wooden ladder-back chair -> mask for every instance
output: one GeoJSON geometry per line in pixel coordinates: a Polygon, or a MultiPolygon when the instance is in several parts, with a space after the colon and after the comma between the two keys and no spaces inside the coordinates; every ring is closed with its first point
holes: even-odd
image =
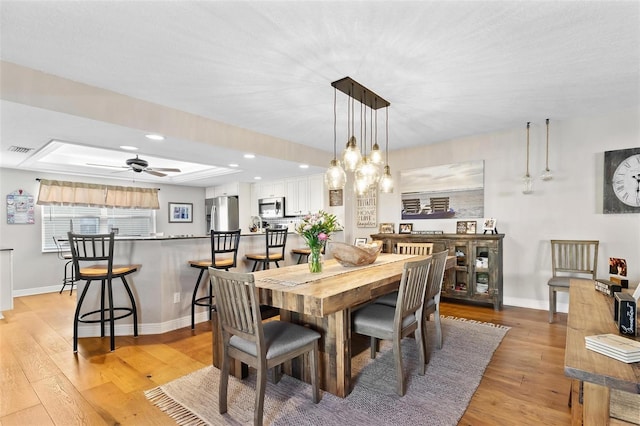
{"type": "Polygon", "coordinates": [[[227,412],[227,392],[230,364],[230,358],[240,361],[256,369],[257,373],[254,418],[254,425],[262,425],[265,393],[268,370],[281,364],[286,361],[308,353],[313,397],[313,402],[318,403],[320,399],[318,368],[319,357],[318,348],[319,333],[309,328],[296,324],[275,320],[263,323],[261,318],[258,293],[254,281],[254,275],[250,273],[235,273],[209,268],[210,277],[213,284],[213,290],[217,303],[219,331],[222,338],[222,361],[219,388],[219,410],[221,414],[227,412]]]}
{"type": "Polygon", "coordinates": [[[400,242],[396,244],[397,254],[409,254],[427,256],[432,254],[434,243],[412,243],[400,242]]]}
{"type": "Polygon", "coordinates": [[[404,378],[401,347],[401,339],[414,332],[419,354],[420,364],[419,374],[424,376],[426,359],[423,339],[424,334],[423,327],[423,311],[429,271],[432,261],[431,257],[416,261],[408,261],[404,264],[404,268],[400,283],[397,302],[395,307],[374,303],[368,305],[352,313],[352,331],[359,334],[370,336],[371,340],[371,358],[375,358],[377,339],[392,340],[397,381],[396,386],[396,392],[402,397],[405,393],[404,378]]]}
{"type": "MultiPolygon", "coordinates": [[[[432,260],[425,298],[424,315],[424,320],[427,321],[432,312],[434,317],[436,332],[436,341],[439,349],[442,349],[442,333],[439,306],[442,286],[448,253],[446,250],[432,255],[432,260]]],[[[425,354],[426,356],[427,343],[426,326],[423,328],[424,332],[423,341],[425,345],[425,354]]]]}
{"type": "Polygon", "coordinates": [[[551,240],[552,272],[552,277],[548,280],[549,296],[549,323],[553,323],[553,316],[556,311],[556,292],[561,291],[568,292],[570,280],[577,278],[595,280],[597,273],[598,250],[599,240],[551,240]]]}

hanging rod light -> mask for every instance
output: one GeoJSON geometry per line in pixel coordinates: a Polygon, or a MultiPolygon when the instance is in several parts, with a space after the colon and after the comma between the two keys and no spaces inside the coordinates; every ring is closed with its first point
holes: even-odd
{"type": "Polygon", "coordinates": [[[541,177],[542,180],[545,181],[551,180],[553,177],[552,173],[549,168],[549,120],[547,117],[546,122],[546,167],[541,177]]]}
{"type": "MultiPolygon", "coordinates": [[[[342,157],[345,170],[355,172],[355,189],[359,194],[378,185],[380,180],[380,170],[377,158],[381,157],[379,146],[377,142],[377,111],[375,121],[375,134],[373,128],[374,124],[373,111],[383,107],[387,108],[387,119],[388,117],[388,107],[390,103],[355,81],[349,77],[345,77],[330,84],[334,87],[349,96],[348,132],[350,136],[342,157]],[[355,99],[361,103],[361,111],[360,118],[362,153],[358,147],[355,136],[354,103],[355,99]],[[366,107],[370,108],[370,141],[371,151],[367,156],[367,142],[365,135],[363,139],[362,131],[363,125],[366,121],[366,107]]],[[[388,162],[388,134],[387,136],[387,164],[388,162]]],[[[366,136],[366,124],[364,124],[364,131],[366,136]]]]}
{"type": "Polygon", "coordinates": [[[530,143],[529,136],[530,122],[527,122],[526,135],[526,172],[523,178],[523,191],[522,189],[523,194],[529,194],[533,192],[533,181],[529,173],[529,151],[530,143]]]}
{"type": "Polygon", "coordinates": [[[325,174],[325,182],[329,190],[344,189],[346,182],[346,174],[340,163],[337,159],[337,131],[336,127],[337,115],[336,109],[337,95],[337,89],[334,87],[334,101],[333,105],[334,119],[333,125],[334,135],[333,152],[334,156],[330,163],[330,165],[325,174]]]}
{"type": "MultiPolygon", "coordinates": [[[[370,158],[371,162],[377,166],[381,166],[383,163],[383,157],[378,144],[377,135],[378,126],[377,115],[377,108],[375,110],[375,136],[374,143],[371,149],[370,158]]],[[[377,107],[377,97],[374,100],[374,105],[377,107]]]]}
{"type": "Polygon", "coordinates": [[[388,164],[388,139],[389,141],[388,132],[388,105],[386,109],[385,107],[386,114],[385,131],[386,135],[385,150],[386,156],[385,165],[383,170],[383,174],[380,180],[379,185],[381,192],[386,193],[392,193],[394,188],[393,178],[392,178],[389,165],[388,164]]]}
{"type": "MultiPolygon", "coordinates": [[[[342,156],[346,170],[351,171],[355,171],[362,158],[362,155],[359,148],[358,149],[357,141],[354,135],[354,99],[352,95],[355,86],[352,84],[348,94],[349,94],[348,115],[348,127],[351,127],[347,133],[351,135],[348,140],[342,156]]],[[[338,88],[335,85],[334,88],[338,88]]]]}

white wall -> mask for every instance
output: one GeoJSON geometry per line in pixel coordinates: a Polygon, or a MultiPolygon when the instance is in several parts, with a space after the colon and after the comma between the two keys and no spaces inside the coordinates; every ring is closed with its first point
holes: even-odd
{"type": "Polygon", "coordinates": [[[160,208],[157,212],[157,232],[163,232],[167,235],[181,235],[185,234],[206,235],[206,220],[204,216],[204,206],[205,192],[204,188],[189,187],[170,185],[160,185],[148,183],[125,183],[121,180],[96,179],[77,176],[30,172],[13,169],[0,168],[0,192],[2,199],[0,210],[0,246],[14,248],[14,296],[57,290],[61,287],[64,263],[58,259],[56,253],[41,253],[41,211],[38,205],[35,210],[35,225],[21,224],[7,224],[5,196],[16,190],[21,189],[37,197],[39,185],[35,178],[56,179],[60,180],[160,188],[159,196],[160,208]],[[168,223],[168,202],[193,203],[194,223],[168,223]]]}
{"type": "MultiPolygon", "coordinates": [[[[608,278],[608,257],[619,257],[627,259],[630,283],[640,282],[640,214],[602,214],[603,168],[604,151],[640,147],[640,112],[637,108],[601,116],[559,121],[550,118],[550,168],[554,175],[551,181],[534,180],[534,194],[524,195],[521,191],[526,162],[526,122],[520,128],[507,132],[476,136],[418,148],[390,152],[390,164],[396,184],[394,194],[380,194],[378,201],[378,221],[400,223],[400,170],[475,160],[484,160],[485,186],[485,217],[496,217],[499,232],[504,234],[504,304],[509,305],[548,309],[548,291],[546,282],[551,273],[549,239],[596,239],[600,241],[598,272],[600,278],[608,278]]],[[[530,144],[530,175],[538,178],[545,166],[546,129],[544,121],[546,117],[531,117],[530,144]]],[[[455,219],[441,220],[418,220],[413,222],[415,230],[441,230],[447,233],[455,233],[455,219]]],[[[354,214],[346,215],[352,219],[353,237],[376,233],[376,229],[355,229],[354,214]]],[[[558,295],[559,310],[566,311],[567,295],[562,293],[558,295]]]]}

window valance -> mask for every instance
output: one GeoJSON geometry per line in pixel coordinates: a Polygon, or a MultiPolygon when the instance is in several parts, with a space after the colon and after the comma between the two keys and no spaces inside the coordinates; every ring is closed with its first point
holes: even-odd
{"type": "Polygon", "coordinates": [[[58,204],[104,207],[136,208],[149,209],[159,209],[158,188],[146,188],[115,186],[98,184],[41,179],[37,204],[44,205],[60,205],[58,204]]]}

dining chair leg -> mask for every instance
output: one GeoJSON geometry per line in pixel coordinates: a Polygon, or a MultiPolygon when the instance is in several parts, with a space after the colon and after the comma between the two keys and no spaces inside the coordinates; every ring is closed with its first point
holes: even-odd
{"type": "Polygon", "coordinates": [[[370,358],[375,360],[377,351],[378,340],[377,338],[371,336],[370,339],[370,358]]]}
{"type": "Polygon", "coordinates": [[[434,313],[435,322],[436,334],[436,340],[438,347],[438,349],[442,349],[443,339],[442,333],[441,320],[439,310],[439,306],[434,313]]]}
{"type": "Polygon", "coordinates": [[[309,354],[310,365],[311,373],[311,381],[313,392],[313,402],[317,404],[320,400],[320,394],[318,372],[318,345],[317,340],[314,343],[314,348],[309,354]]]}
{"type": "Polygon", "coordinates": [[[551,323],[553,322],[553,316],[556,310],[556,294],[555,289],[551,286],[549,286],[549,311],[548,322],[551,323]]]}
{"type": "Polygon", "coordinates": [[[404,396],[404,381],[403,368],[401,348],[400,342],[401,340],[399,336],[395,336],[393,340],[393,348],[396,373],[396,391],[399,396],[404,396]]]}
{"type": "Polygon", "coordinates": [[[415,338],[416,343],[419,354],[419,364],[420,366],[419,371],[419,375],[425,375],[426,355],[426,341],[425,336],[426,332],[424,329],[424,321],[420,321],[418,324],[418,329],[414,332],[415,338]]]}
{"type": "Polygon", "coordinates": [[[219,408],[219,413],[223,414],[227,412],[227,396],[230,362],[225,344],[223,342],[222,347],[222,357],[220,369],[221,369],[220,373],[219,394],[218,402],[219,408]]]}
{"type": "Polygon", "coordinates": [[[101,333],[101,338],[105,338],[105,309],[104,298],[106,297],[105,288],[105,280],[101,280],[101,295],[100,299],[101,305],[100,319],[101,333]]]}
{"type": "Polygon", "coordinates": [[[257,368],[256,389],[255,403],[254,418],[254,426],[262,426],[263,419],[264,403],[265,392],[266,388],[267,376],[267,372],[266,363],[262,362],[260,366],[257,368]]]}

